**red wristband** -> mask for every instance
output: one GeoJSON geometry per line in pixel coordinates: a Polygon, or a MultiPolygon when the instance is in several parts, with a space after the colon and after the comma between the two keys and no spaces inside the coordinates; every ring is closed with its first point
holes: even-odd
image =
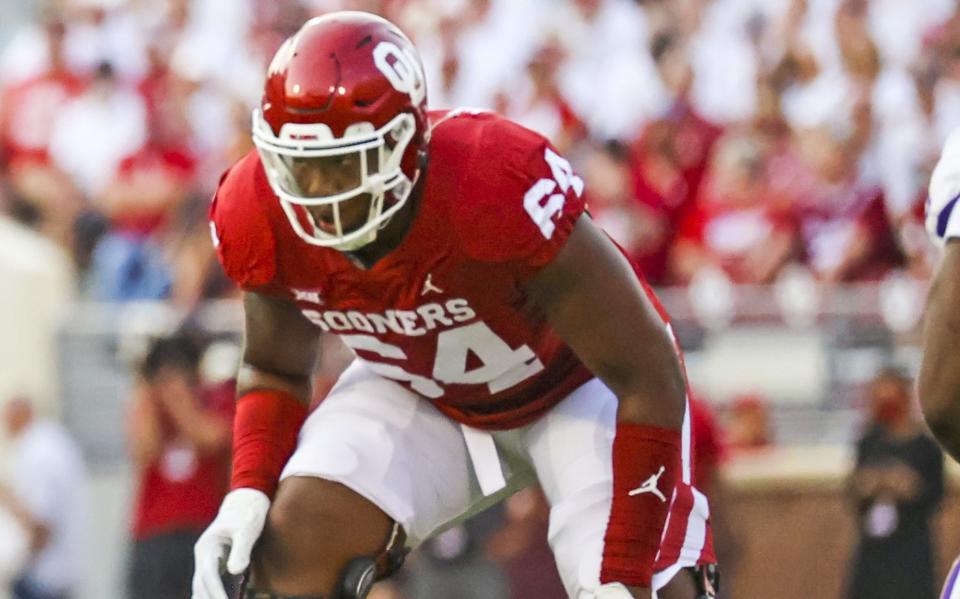
{"type": "Polygon", "coordinates": [[[656,558],[681,465],[680,431],[629,423],[618,423],[613,446],[613,494],[610,517],[605,535],[601,577],[601,583],[619,582],[629,586],[650,587],[656,558]]]}
{"type": "Polygon", "coordinates": [[[233,464],[231,482],[231,489],[244,488],[254,488],[270,496],[275,492],[282,469],[296,447],[298,434],[308,412],[307,407],[290,394],[279,390],[253,390],[241,396],[237,402],[233,436],[233,464]]]}

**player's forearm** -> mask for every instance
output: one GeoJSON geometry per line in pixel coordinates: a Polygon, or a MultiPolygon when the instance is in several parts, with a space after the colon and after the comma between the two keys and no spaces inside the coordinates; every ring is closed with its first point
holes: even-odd
{"type": "Polygon", "coordinates": [[[924,337],[924,350],[919,379],[919,394],[924,416],[936,438],[955,459],[960,459],[960,240],[949,243],[928,297],[924,337]]]}
{"type": "Polygon", "coordinates": [[[629,261],[604,233],[595,227],[589,217],[581,217],[558,257],[524,285],[524,290],[533,305],[542,310],[551,326],[582,361],[619,399],[618,421],[649,425],[675,430],[681,427],[685,409],[685,384],[675,344],[668,328],[629,261]]]}
{"type": "Polygon", "coordinates": [[[653,380],[644,380],[641,384],[631,385],[630,390],[618,393],[618,401],[617,421],[624,422],[651,425],[678,431],[682,426],[685,410],[685,386],[678,364],[674,369],[669,367],[653,380]]]}
{"type": "Polygon", "coordinates": [[[237,387],[238,398],[256,390],[274,390],[291,395],[305,405],[309,405],[312,395],[312,377],[320,356],[320,330],[304,318],[296,304],[289,301],[255,293],[244,293],[245,333],[242,365],[238,374],[237,387]]]}
{"type": "Polygon", "coordinates": [[[645,332],[643,348],[620,356],[609,356],[610,362],[597,364],[597,373],[617,395],[619,402],[617,416],[619,422],[642,424],[677,430],[681,429],[686,409],[686,383],[679,356],[672,338],[666,328],[651,324],[645,332]]]}
{"type": "Polygon", "coordinates": [[[312,375],[319,356],[319,330],[303,317],[296,305],[291,302],[254,293],[246,293],[244,297],[245,333],[243,364],[238,374],[237,389],[238,396],[233,429],[233,469],[231,480],[231,489],[250,488],[260,490],[270,497],[275,491],[282,469],[296,447],[298,433],[305,419],[312,394],[312,375]]]}
{"type": "Polygon", "coordinates": [[[274,493],[283,467],[295,449],[299,431],[306,417],[311,390],[310,377],[268,372],[245,364],[241,369],[238,379],[238,398],[233,431],[233,465],[231,479],[231,489],[248,488],[256,489],[270,496],[274,493]]]}

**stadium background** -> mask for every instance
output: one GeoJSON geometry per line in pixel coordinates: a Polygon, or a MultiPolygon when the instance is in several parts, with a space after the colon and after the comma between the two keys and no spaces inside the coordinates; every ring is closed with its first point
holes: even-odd
{"type": "MultiPolygon", "coordinates": [[[[265,65],[275,48],[308,16],[339,8],[358,8],[386,15],[411,34],[425,61],[430,105],[494,108],[549,136],[586,179],[593,215],[640,260],[671,312],[685,349],[692,386],[732,441],[721,463],[741,555],[733,585],[738,597],[838,597],[852,541],[852,513],[842,494],[853,441],[861,429],[863,385],[881,368],[892,364],[915,373],[923,298],[936,253],[928,245],[920,222],[926,182],[946,135],[960,124],[960,13],[952,0],[274,0],[24,0],[0,3],[0,401],[23,392],[64,422],[81,444],[91,473],[92,517],[86,598],[121,596],[131,476],[124,446],[124,416],[133,365],[148,338],[191,322],[220,340],[203,365],[210,379],[228,377],[235,363],[239,307],[213,256],[204,214],[221,171],[249,148],[249,109],[257,102],[265,65]],[[770,435],[763,449],[735,448],[748,411],[768,410],[770,435]]],[[[960,545],[958,526],[939,526],[943,559],[960,545]]],[[[329,381],[344,358],[332,342],[320,378],[329,381]]],[[[960,516],[949,494],[941,518],[955,523],[960,516]]]]}

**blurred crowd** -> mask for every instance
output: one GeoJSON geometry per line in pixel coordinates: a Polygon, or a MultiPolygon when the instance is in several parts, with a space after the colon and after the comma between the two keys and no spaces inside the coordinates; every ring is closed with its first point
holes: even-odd
{"type": "MultiPolygon", "coordinates": [[[[0,224],[13,221],[43,237],[73,263],[80,297],[108,301],[164,299],[188,309],[202,300],[233,294],[214,256],[205,212],[222,170],[250,149],[249,111],[259,100],[266,65],[278,45],[310,16],[345,7],[377,12],[399,24],[415,41],[425,62],[430,106],[492,108],[548,136],[586,180],[592,216],[640,263],[653,285],[689,285],[700,278],[765,285],[799,269],[822,283],[877,280],[895,272],[926,279],[932,256],[921,225],[926,182],[945,137],[960,124],[960,5],[953,0],[297,0],[41,0],[34,18],[17,27],[0,51],[0,224]]],[[[191,506],[157,500],[224,466],[226,406],[222,387],[197,392],[193,351],[174,345],[153,355],[160,364],[142,364],[128,417],[138,488],[130,566],[131,580],[173,579],[155,556],[170,556],[171,568],[190,569],[185,551],[216,505],[216,497],[191,506]]],[[[548,506],[532,489],[509,500],[500,512],[447,532],[412,557],[406,578],[377,587],[376,599],[426,596],[448,585],[459,598],[467,588],[480,597],[557,597],[558,581],[545,543],[548,506]]],[[[776,441],[767,403],[759,396],[743,396],[731,404],[721,436],[706,407],[698,417],[703,430],[701,485],[712,492],[717,520],[724,509],[717,474],[726,453],[763,451],[776,441]]],[[[896,533],[884,485],[865,485],[858,507],[865,552],[896,533]],[[880,513],[888,519],[883,535],[873,530],[880,513]]],[[[858,470],[879,455],[880,468],[897,459],[885,447],[915,436],[913,423],[858,448],[858,470]]],[[[736,542],[715,522],[728,574],[736,570],[736,542]]],[[[337,362],[328,360],[318,378],[323,391],[338,373],[337,362]]],[[[925,522],[938,498],[925,498],[910,522],[925,522]]],[[[919,466],[898,478],[916,482],[928,471],[919,466]]]]}
{"type": "Polygon", "coordinates": [[[493,108],[547,135],[587,179],[591,212],[639,262],[655,285],[685,285],[705,272],[738,283],[771,283],[791,264],[801,265],[822,282],[874,280],[897,268],[925,278],[930,256],[920,223],[926,180],[944,137],[960,122],[960,13],[951,0],[705,0],[278,0],[272,3],[249,0],[42,0],[35,18],[15,30],[0,54],[0,213],[40,232],[73,257],[82,297],[101,300],[170,299],[184,306],[232,292],[213,259],[204,211],[221,172],[249,148],[249,109],[258,102],[265,65],[282,40],[310,16],[345,7],[375,11],[401,24],[422,51],[432,107],[467,106],[493,108]]]}

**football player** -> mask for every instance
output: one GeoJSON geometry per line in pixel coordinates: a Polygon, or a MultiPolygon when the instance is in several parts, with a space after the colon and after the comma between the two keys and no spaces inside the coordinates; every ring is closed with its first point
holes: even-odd
{"type": "Polygon", "coordinates": [[[245,352],[239,376],[232,487],[217,517],[195,546],[194,599],[226,599],[217,572],[221,559],[232,574],[250,569],[246,598],[362,598],[373,582],[397,569],[406,550],[530,483],[541,484],[551,505],[550,542],[566,589],[573,599],[651,597],[695,597],[692,570],[698,567],[702,587],[713,559],[707,499],[690,484],[690,430],[683,368],[667,318],[636,269],[584,211],[583,182],[542,136],[491,113],[469,111],[427,112],[423,68],[414,46],[394,25],[369,13],[339,12],[311,20],[279,49],[269,68],[262,103],[252,114],[255,149],[224,174],[211,208],[211,229],[224,270],[244,290],[245,352]],[[319,335],[336,333],[357,356],[324,401],[307,416],[319,335]]]}
{"type": "Polygon", "coordinates": [[[943,248],[943,255],[936,272],[927,300],[923,358],[919,379],[920,400],[924,415],[934,435],[952,457],[960,461],[960,335],[956,334],[960,326],[960,242],[960,209],[956,209],[960,194],[960,130],[949,137],[931,177],[926,214],[926,224],[928,232],[935,243],[943,248]]]}
{"type": "MultiPolygon", "coordinates": [[[[924,416],[932,432],[943,448],[956,460],[960,460],[960,211],[956,208],[960,197],[960,129],[949,136],[931,178],[926,209],[926,226],[931,239],[938,245],[943,247],[943,255],[934,277],[927,301],[924,331],[923,354],[918,382],[920,402],[924,416]]],[[[942,599],[960,599],[960,558],[954,562],[941,595],[942,599]]]]}

